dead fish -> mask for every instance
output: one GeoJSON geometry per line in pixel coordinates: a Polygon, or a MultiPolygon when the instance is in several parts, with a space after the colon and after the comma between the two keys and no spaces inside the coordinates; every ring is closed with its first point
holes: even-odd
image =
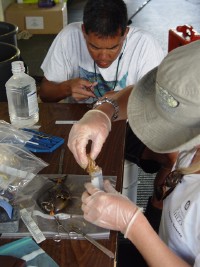
{"type": "Polygon", "coordinates": [[[48,191],[43,192],[42,196],[38,199],[38,203],[42,210],[47,213],[53,215],[61,211],[69,205],[69,201],[71,200],[71,196],[68,189],[67,188],[64,184],[62,179],[58,179],[55,185],[54,185],[47,190],[48,191]]]}

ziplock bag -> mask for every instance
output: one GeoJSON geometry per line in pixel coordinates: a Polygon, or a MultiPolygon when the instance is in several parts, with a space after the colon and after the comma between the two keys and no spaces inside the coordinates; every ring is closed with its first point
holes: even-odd
{"type": "Polygon", "coordinates": [[[3,196],[9,199],[9,201],[16,196],[16,195],[23,187],[29,183],[38,172],[48,165],[48,164],[30,152],[18,146],[11,144],[4,144],[0,143],[0,196],[3,196]]]}
{"type": "Polygon", "coordinates": [[[30,140],[32,138],[33,134],[29,132],[25,132],[16,128],[12,125],[2,120],[0,120],[0,143],[13,144],[17,146],[21,146],[21,147],[25,146],[26,142],[30,140]]]}

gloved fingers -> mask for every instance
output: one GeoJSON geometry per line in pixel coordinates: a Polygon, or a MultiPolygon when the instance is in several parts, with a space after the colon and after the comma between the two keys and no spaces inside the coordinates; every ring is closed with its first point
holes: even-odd
{"type": "Polygon", "coordinates": [[[98,133],[96,137],[91,141],[93,141],[91,146],[90,157],[94,160],[96,159],[102,149],[104,143],[107,137],[109,132],[103,131],[102,133],[102,131],[98,133]]]}
{"type": "Polygon", "coordinates": [[[84,169],[88,166],[88,159],[86,151],[86,149],[89,139],[88,139],[83,136],[81,139],[81,137],[75,141],[74,146],[73,153],[74,151],[74,156],[78,164],[84,169]]]}
{"type": "Polygon", "coordinates": [[[84,215],[88,214],[89,210],[88,206],[86,204],[82,203],[81,208],[84,214],[84,215]]]}
{"type": "Polygon", "coordinates": [[[80,121],[73,125],[69,135],[68,142],[68,146],[75,158],[77,162],[82,168],[86,168],[88,164],[88,159],[86,153],[86,147],[90,139],[92,142],[91,151],[90,155],[93,160],[95,160],[97,156],[100,152],[105,141],[111,129],[111,122],[108,116],[103,112],[99,110],[90,110],[84,115],[80,121]]]}
{"type": "Polygon", "coordinates": [[[75,145],[76,149],[76,153],[77,161],[81,167],[85,169],[88,165],[88,158],[86,154],[86,147],[90,139],[92,141],[90,155],[91,159],[95,160],[99,154],[108,135],[108,131],[107,133],[102,135],[102,132],[99,133],[93,132],[87,129],[86,131],[84,129],[83,131],[82,138],[81,136],[81,132],[79,135],[75,145]],[[87,134],[86,136],[85,131],[87,134]]]}
{"type": "Polygon", "coordinates": [[[81,200],[84,204],[87,204],[88,200],[89,202],[88,197],[90,196],[87,191],[85,191],[82,193],[81,200]]]}
{"type": "Polygon", "coordinates": [[[74,124],[70,132],[68,140],[68,146],[70,150],[73,154],[77,162],[81,167],[85,169],[87,167],[88,163],[88,159],[86,153],[86,147],[88,143],[89,140],[90,139],[84,136],[84,131],[81,135],[81,133],[78,126],[74,124]],[[79,132],[79,135],[77,135],[77,132],[79,132]]]}
{"type": "Polygon", "coordinates": [[[85,213],[86,208],[89,207],[89,208],[92,207],[94,201],[96,201],[96,195],[100,193],[104,193],[103,191],[98,189],[99,188],[95,188],[91,183],[86,183],[85,185],[86,189],[85,193],[84,191],[81,198],[82,202],[82,209],[85,213]]]}
{"type": "Polygon", "coordinates": [[[87,215],[90,209],[88,206],[89,201],[90,203],[91,198],[90,193],[89,195],[87,191],[84,191],[81,198],[82,202],[82,204],[81,208],[84,213],[84,216],[86,213],[87,215]]]}
{"type": "Polygon", "coordinates": [[[94,195],[93,196],[97,193],[99,192],[103,192],[103,191],[93,186],[92,183],[85,183],[85,185],[84,185],[86,189],[88,194],[90,195],[94,195]]]}
{"type": "MultiPolygon", "coordinates": [[[[96,221],[96,217],[99,217],[99,204],[102,204],[100,200],[102,194],[104,194],[106,193],[96,188],[90,183],[88,183],[84,185],[86,187],[88,191],[85,191],[82,195],[82,204],[81,208],[84,213],[84,218],[89,221],[92,222],[93,222],[94,218],[96,221]]],[[[101,210],[101,207],[100,208],[101,210]]]]}
{"type": "Polygon", "coordinates": [[[100,190],[96,188],[90,183],[85,185],[87,191],[83,193],[82,198],[83,202],[82,205],[82,209],[84,213],[84,219],[99,226],[110,229],[120,231],[123,233],[126,231],[127,227],[134,214],[136,209],[136,205],[126,198],[125,198],[120,194],[114,193],[107,193],[100,190]]]}
{"type": "Polygon", "coordinates": [[[91,216],[95,216],[95,208],[92,203],[92,206],[90,202],[89,204],[82,203],[82,204],[81,208],[84,214],[84,216],[87,216],[87,218],[91,218],[91,216]]]}
{"type": "Polygon", "coordinates": [[[85,220],[89,221],[89,222],[94,224],[98,226],[102,227],[104,226],[101,226],[101,222],[98,222],[98,219],[99,215],[98,215],[94,213],[93,213],[88,209],[89,210],[84,212],[84,216],[83,216],[85,220]]]}
{"type": "Polygon", "coordinates": [[[85,220],[89,222],[94,223],[93,213],[92,215],[91,212],[88,207],[84,207],[86,208],[84,210],[83,207],[82,208],[84,212],[83,216],[85,220]]]}
{"type": "Polygon", "coordinates": [[[104,188],[107,193],[119,194],[119,192],[115,190],[115,189],[112,185],[109,180],[104,180],[104,188]]]}

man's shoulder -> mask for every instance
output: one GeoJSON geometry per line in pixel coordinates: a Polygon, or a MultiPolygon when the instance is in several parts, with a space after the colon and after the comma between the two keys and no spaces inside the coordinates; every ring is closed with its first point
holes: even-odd
{"type": "Polygon", "coordinates": [[[70,34],[75,34],[79,33],[82,34],[82,22],[75,22],[71,23],[65,26],[60,33],[61,35],[70,34]]]}
{"type": "Polygon", "coordinates": [[[142,29],[137,27],[130,27],[130,29],[127,38],[128,36],[127,40],[130,46],[132,44],[143,46],[145,47],[149,46],[149,48],[154,47],[157,49],[157,48],[161,48],[160,45],[157,40],[153,35],[145,30],[142,29]]]}
{"type": "Polygon", "coordinates": [[[74,29],[81,30],[82,22],[71,22],[73,23],[69,23],[69,24],[65,26],[65,28],[74,29]]]}
{"type": "Polygon", "coordinates": [[[150,34],[152,33],[146,32],[148,31],[142,29],[138,27],[131,26],[129,27],[129,31],[128,35],[130,40],[133,39],[144,37],[142,38],[146,39],[154,39],[152,35],[150,34]]]}

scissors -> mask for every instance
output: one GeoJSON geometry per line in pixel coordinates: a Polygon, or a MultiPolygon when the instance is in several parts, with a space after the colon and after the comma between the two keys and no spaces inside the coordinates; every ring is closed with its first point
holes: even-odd
{"type": "Polygon", "coordinates": [[[63,226],[58,217],[54,215],[54,219],[56,220],[57,224],[57,234],[54,235],[53,239],[55,242],[59,242],[63,239],[62,238],[61,230],[65,232],[66,234],[67,232],[67,237],[70,239],[76,239],[78,238],[78,234],[72,230],[70,231],[69,231],[63,226]]]}
{"type": "Polygon", "coordinates": [[[61,223],[59,219],[59,218],[54,215],[54,217],[56,221],[58,226],[57,230],[57,234],[55,234],[54,238],[53,238],[55,242],[60,242],[62,238],[60,231],[61,227],[63,231],[67,233],[69,238],[72,239],[78,239],[78,235],[80,234],[80,235],[91,243],[97,248],[107,255],[107,256],[111,258],[115,258],[115,256],[113,252],[108,249],[104,246],[99,243],[91,237],[83,232],[80,228],[73,225],[74,224],[70,225],[70,227],[71,231],[68,231],[61,223]]]}

